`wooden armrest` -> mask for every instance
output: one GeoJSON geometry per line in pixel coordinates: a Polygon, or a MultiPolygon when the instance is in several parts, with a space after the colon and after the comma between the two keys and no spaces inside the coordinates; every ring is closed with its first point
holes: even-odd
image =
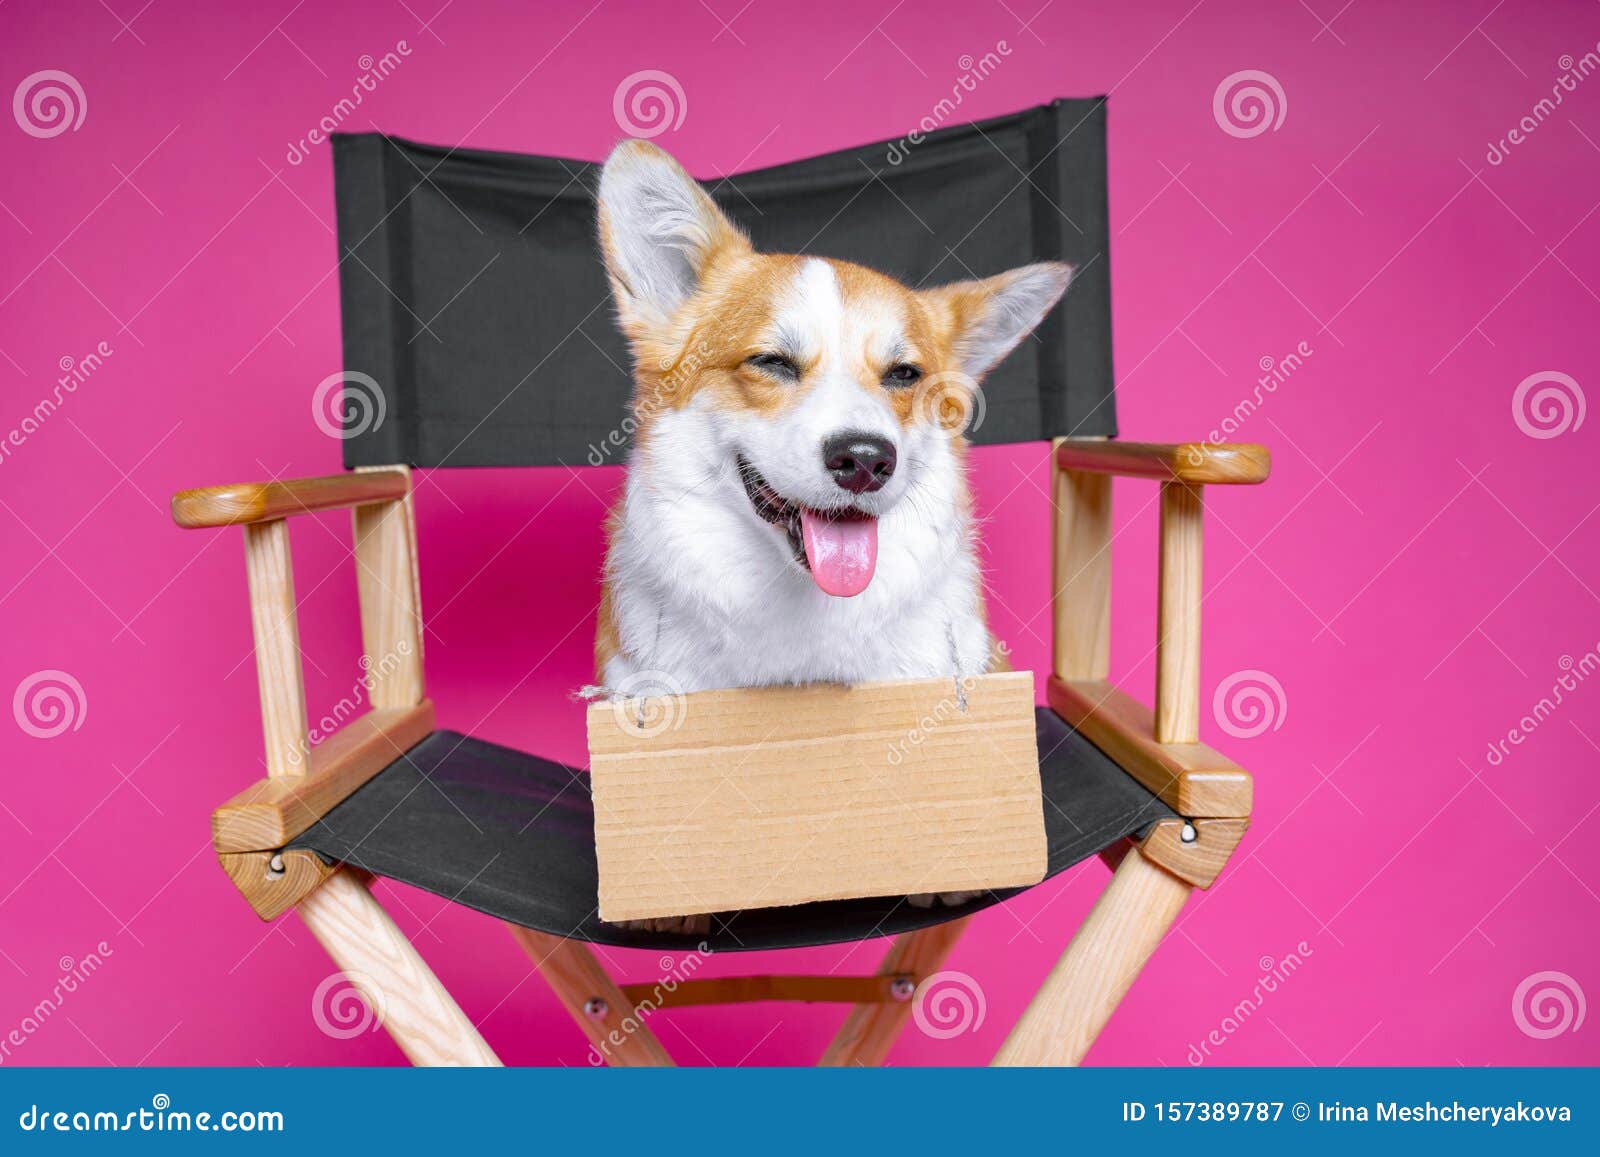
{"type": "Polygon", "coordinates": [[[246,788],[216,810],[212,817],[213,847],[220,853],[275,852],[321,819],[327,812],[429,735],[434,729],[433,702],[425,700],[413,708],[375,709],[350,721],[318,746],[309,749],[309,772],[302,775],[272,775],[246,788]]]}
{"type": "Polygon", "coordinates": [[[1048,680],[1047,695],[1050,708],[1182,817],[1249,817],[1254,788],[1250,775],[1215,750],[1201,743],[1160,743],[1155,739],[1153,712],[1104,680],[1064,680],[1054,676],[1048,680]]]}
{"type": "Polygon", "coordinates": [[[174,521],[182,528],[205,528],[266,522],[313,511],[351,507],[404,498],[410,487],[408,474],[401,470],[375,470],[311,478],[226,485],[182,490],[173,496],[171,505],[174,521]]]}
{"type": "Polygon", "coordinates": [[[1192,485],[1215,484],[1256,484],[1266,480],[1270,471],[1270,451],[1260,444],[1189,442],[1172,444],[1063,439],[1056,450],[1058,466],[1067,470],[1184,482],[1192,485]]]}

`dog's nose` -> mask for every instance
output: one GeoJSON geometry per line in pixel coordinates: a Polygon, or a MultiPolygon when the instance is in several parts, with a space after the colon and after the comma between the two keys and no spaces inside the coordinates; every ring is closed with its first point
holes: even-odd
{"type": "Polygon", "coordinates": [[[829,438],[823,446],[823,464],[839,486],[855,494],[877,491],[887,484],[895,470],[897,455],[893,443],[875,435],[859,432],[845,432],[829,438]]]}

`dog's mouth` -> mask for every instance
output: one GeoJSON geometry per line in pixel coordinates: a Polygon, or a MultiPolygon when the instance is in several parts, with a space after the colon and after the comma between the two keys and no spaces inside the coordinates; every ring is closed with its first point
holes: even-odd
{"type": "Polygon", "coordinates": [[[865,590],[874,576],[877,559],[878,537],[877,518],[856,509],[818,510],[785,499],[742,455],[737,458],[738,471],[746,493],[758,517],[784,531],[796,561],[809,571],[821,590],[835,597],[851,597],[865,590]]]}

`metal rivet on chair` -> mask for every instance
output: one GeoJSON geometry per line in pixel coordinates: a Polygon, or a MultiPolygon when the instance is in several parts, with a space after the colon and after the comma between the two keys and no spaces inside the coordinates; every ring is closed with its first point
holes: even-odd
{"type": "Polygon", "coordinates": [[[910,1001],[915,991],[915,982],[910,976],[896,976],[891,982],[889,988],[891,997],[898,1002],[910,1001]]]}
{"type": "Polygon", "coordinates": [[[1192,822],[1186,821],[1180,834],[1181,841],[1184,843],[1194,843],[1198,838],[1198,832],[1192,822]]]}
{"type": "Polygon", "coordinates": [[[281,853],[276,853],[271,857],[268,868],[269,874],[274,877],[282,876],[285,871],[284,861],[281,853]]]}
{"type": "Polygon", "coordinates": [[[608,1012],[608,1004],[603,998],[591,997],[584,1003],[583,1010],[586,1016],[594,1020],[601,1020],[605,1018],[608,1012]]]}

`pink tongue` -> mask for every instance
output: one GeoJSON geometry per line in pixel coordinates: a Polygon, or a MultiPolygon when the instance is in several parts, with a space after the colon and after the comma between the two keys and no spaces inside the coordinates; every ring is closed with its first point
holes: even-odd
{"type": "Polygon", "coordinates": [[[878,548],[878,531],[876,518],[850,518],[831,520],[820,514],[801,508],[803,545],[813,578],[826,594],[841,597],[855,596],[866,589],[874,575],[878,548]]]}

